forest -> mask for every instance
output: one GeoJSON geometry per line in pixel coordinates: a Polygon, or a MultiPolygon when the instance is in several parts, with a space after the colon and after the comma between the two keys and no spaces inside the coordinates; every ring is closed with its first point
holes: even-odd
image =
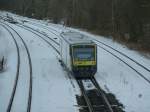
{"type": "Polygon", "coordinates": [[[115,40],[122,42],[132,48],[141,50],[146,51],[150,51],[150,0],[0,0],[0,9],[2,10],[6,10],[25,16],[40,19],[50,20],[52,22],[66,25],[68,26],[81,28],[97,34],[102,35],[109,37],[111,37],[115,40]]]}

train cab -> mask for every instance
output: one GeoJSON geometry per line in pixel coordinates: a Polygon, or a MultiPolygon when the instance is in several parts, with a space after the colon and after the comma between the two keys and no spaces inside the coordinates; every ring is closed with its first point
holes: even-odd
{"type": "Polygon", "coordinates": [[[61,36],[62,38],[60,43],[61,53],[61,57],[62,61],[68,70],[71,71],[74,76],[78,78],[86,78],[94,76],[97,70],[97,45],[88,37],[79,33],[75,32],[68,32],[61,34],[61,36]]]}

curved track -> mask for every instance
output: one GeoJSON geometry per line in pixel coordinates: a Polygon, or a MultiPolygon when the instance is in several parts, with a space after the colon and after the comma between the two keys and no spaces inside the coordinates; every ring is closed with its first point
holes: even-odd
{"type": "MultiPolygon", "coordinates": [[[[49,29],[50,29],[58,33],[61,33],[59,32],[53,28],[46,26],[44,26],[44,25],[31,22],[28,23],[34,25],[35,25],[35,26],[44,28],[45,29],[49,31],[49,29]]],[[[60,35],[55,34],[57,33],[52,32],[54,35],[58,36],[60,35]]]]}
{"type": "Polygon", "coordinates": [[[97,46],[109,53],[122,62],[134,71],[147,82],[150,84],[150,80],[147,78],[137,70],[130,65],[119,57],[106,49],[99,45],[97,46]]]}
{"type": "MultiPolygon", "coordinates": [[[[60,44],[48,36],[42,33],[41,32],[34,29],[25,25],[23,25],[23,26],[32,30],[39,33],[44,36],[46,37],[55,43],[55,44],[60,45],[60,44]]],[[[54,34],[56,33],[50,32],[52,33],[57,36],[59,35],[54,34]]]]}
{"type": "MultiPolygon", "coordinates": [[[[48,45],[51,46],[57,53],[60,54],[59,50],[54,45],[52,45],[53,44],[46,40],[45,38],[43,38],[43,36],[45,37],[48,37],[46,36],[42,33],[33,29],[25,26],[20,26],[20,25],[17,25],[18,27],[20,27],[34,34],[46,42],[48,45]],[[43,35],[42,37],[41,35],[43,35]],[[40,34],[42,34],[40,35],[40,34]]],[[[55,44],[58,46],[60,45],[57,42],[49,38],[49,40],[51,40],[52,42],[55,42],[55,44]]]]}
{"type": "Polygon", "coordinates": [[[20,53],[18,44],[14,36],[10,30],[6,27],[4,25],[0,24],[0,25],[4,27],[12,37],[14,41],[17,51],[17,60],[18,58],[17,62],[18,60],[17,65],[17,70],[15,80],[15,84],[14,82],[13,88],[9,102],[7,109],[7,112],[10,112],[11,110],[12,105],[14,98],[17,86],[19,77],[20,65],[20,53]]]}
{"type": "Polygon", "coordinates": [[[141,67],[150,73],[150,69],[141,64],[135,60],[123,53],[118,50],[117,50],[110,46],[98,40],[94,39],[94,40],[103,45],[104,45],[109,48],[115,51],[123,56],[127,58],[138,65],[139,66],[141,67]]]}
{"type": "MultiPolygon", "coordinates": [[[[125,61],[115,54],[101,46],[101,45],[98,44],[98,48],[99,47],[109,53],[122,62],[134,71],[147,82],[150,84],[150,80],[137,70],[135,70],[137,69],[133,67],[125,61]]],[[[94,39],[96,41],[99,43],[100,43],[106,46],[107,47],[108,47],[113,50],[125,57],[127,58],[138,65],[139,66],[143,68],[145,70],[149,72],[150,72],[150,69],[146,68],[146,67],[135,60],[131,58],[125,54],[121,52],[106,44],[98,40],[94,39]]],[[[42,27],[50,32],[50,30],[48,29],[50,29],[58,33],[61,33],[56,30],[52,28],[51,28],[41,25],[38,24],[38,25],[34,23],[29,23],[37,26],[42,26],[42,27]]],[[[56,33],[53,32],[54,34],[58,36],[56,33]]],[[[62,35],[59,36],[60,38],[61,36],[62,35]]]]}
{"type": "MultiPolygon", "coordinates": [[[[125,57],[135,63],[139,66],[142,67],[142,68],[150,73],[150,69],[141,64],[135,60],[125,54],[126,53],[120,52],[120,51],[115,49],[109,45],[105,44],[105,43],[93,38],[91,39],[95,39],[93,40],[113,50],[125,57]]],[[[61,33],[59,32],[53,28],[49,27],[39,24],[31,22],[28,23],[36,26],[40,26],[47,30],[51,29],[52,30],[58,33],[61,33]]],[[[60,36],[56,34],[57,33],[51,32],[52,33],[57,36],[60,36]]],[[[27,26],[26,25],[26,27],[27,27],[27,26]]]]}
{"type": "MultiPolygon", "coordinates": [[[[7,24],[3,23],[6,25],[15,32],[16,32],[16,33],[21,39],[27,51],[30,63],[31,70],[30,75],[30,87],[29,92],[28,107],[27,112],[30,112],[31,108],[32,91],[32,64],[29,51],[26,44],[18,33],[11,27],[7,24]]],[[[19,27],[24,28],[24,29],[29,31],[41,38],[52,47],[53,47],[55,51],[59,54],[60,54],[58,49],[54,46],[48,41],[41,36],[42,35],[48,38],[53,42],[59,46],[59,43],[58,43],[52,39],[40,32],[34,29],[27,26],[16,25],[19,27]]],[[[105,108],[107,108],[106,110],[109,112],[113,112],[113,108],[112,110],[111,106],[108,101],[105,95],[102,91],[95,79],[96,78],[92,78],[91,81],[95,86],[97,90],[97,92],[101,97],[104,102],[105,108]]],[[[94,108],[91,102],[90,101],[90,100],[86,94],[87,93],[83,85],[81,80],[77,80],[79,86],[81,90],[83,95],[84,95],[85,100],[88,106],[90,112],[95,112],[94,108]]],[[[56,35],[58,36],[57,33],[56,35]]],[[[117,57],[116,55],[115,57],[117,57]]]]}
{"type": "MultiPolygon", "coordinates": [[[[15,32],[21,40],[24,45],[27,52],[29,62],[30,74],[30,79],[29,90],[28,101],[27,112],[30,112],[31,108],[32,94],[32,63],[30,53],[26,43],[25,42],[18,32],[15,30],[9,25],[3,22],[4,25],[3,26],[5,25],[5,29],[6,27],[8,31],[9,30],[10,33],[10,30],[7,28],[9,28],[15,32]]],[[[13,90],[13,95],[11,101],[9,102],[11,102],[8,107],[7,112],[10,112],[11,110],[12,105],[14,97],[16,90],[16,88],[14,92],[13,90]]],[[[17,84],[16,85],[17,87],[17,84]]]]}
{"type": "MultiPolygon", "coordinates": [[[[107,45],[107,44],[96,39],[92,38],[93,40],[111,49],[115,51],[125,57],[131,61],[135,63],[142,68],[150,73],[150,69],[141,64],[127,55],[125,53],[121,52],[118,50],[117,50],[109,45],[107,45]]],[[[61,33],[56,30],[52,28],[44,26],[45,25],[41,25],[33,23],[30,22],[30,24],[36,25],[37,26],[41,26],[45,29],[49,30],[50,29],[58,33],[61,33]]],[[[58,34],[56,34],[53,32],[56,36],[58,34]]]]}
{"type": "MultiPolygon", "coordinates": [[[[30,22],[28,23],[38,27],[41,27],[49,31],[49,29],[54,30],[52,31],[58,32],[58,31],[52,28],[47,26],[47,27],[43,25],[35,23],[31,22],[33,23],[30,22]]],[[[51,32],[52,33],[57,36],[60,36],[56,34],[57,33],[51,32]]]]}

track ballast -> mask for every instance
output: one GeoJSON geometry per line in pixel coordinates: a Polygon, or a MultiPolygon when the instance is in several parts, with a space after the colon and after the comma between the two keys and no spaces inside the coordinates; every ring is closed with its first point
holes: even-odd
{"type": "Polygon", "coordinates": [[[77,98],[80,109],[80,112],[123,112],[122,108],[123,108],[122,104],[121,104],[114,99],[112,100],[111,96],[107,94],[102,90],[94,77],[93,78],[87,79],[77,79],[77,82],[80,88],[82,94],[83,95],[79,97],[79,95],[77,98]],[[92,89],[87,89],[88,87],[88,83],[87,85],[84,83],[88,82],[90,86],[91,84],[95,87],[92,89]]]}

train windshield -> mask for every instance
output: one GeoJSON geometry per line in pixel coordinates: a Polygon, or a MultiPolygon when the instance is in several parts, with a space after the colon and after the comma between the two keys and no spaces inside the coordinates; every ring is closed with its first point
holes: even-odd
{"type": "Polygon", "coordinates": [[[83,61],[83,60],[94,61],[95,59],[95,47],[90,47],[88,48],[74,48],[73,50],[73,54],[74,60],[75,60],[78,61],[76,60],[83,61]]]}

